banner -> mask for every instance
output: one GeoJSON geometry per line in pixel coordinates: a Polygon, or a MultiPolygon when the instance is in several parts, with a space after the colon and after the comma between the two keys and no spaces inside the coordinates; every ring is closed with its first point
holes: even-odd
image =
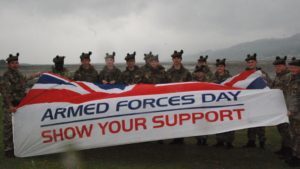
{"type": "Polygon", "coordinates": [[[287,111],[282,91],[278,90],[262,89],[247,90],[239,88],[210,83],[192,82],[151,85],[141,84],[129,86],[97,85],[92,83],[71,81],[53,74],[47,73],[41,77],[21,103],[13,119],[15,155],[19,157],[24,157],[55,153],[66,151],[70,144],[78,150],[150,141],[174,138],[207,135],[260,126],[273,126],[281,123],[288,122],[287,111]]]}

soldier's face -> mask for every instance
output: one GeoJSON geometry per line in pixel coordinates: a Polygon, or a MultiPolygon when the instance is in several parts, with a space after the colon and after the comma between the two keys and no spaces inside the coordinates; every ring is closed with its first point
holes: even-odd
{"type": "Polygon", "coordinates": [[[207,62],[202,61],[198,61],[198,65],[200,66],[205,65],[207,65],[207,62]]]}
{"type": "Polygon", "coordinates": [[[257,63],[258,62],[254,60],[250,60],[245,63],[247,63],[247,67],[250,69],[252,69],[256,68],[257,63]]]}
{"type": "Polygon", "coordinates": [[[178,57],[174,57],[173,59],[172,57],[173,64],[176,65],[181,65],[181,63],[182,59],[178,57]]]}
{"type": "Polygon", "coordinates": [[[295,66],[291,65],[288,67],[290,72],[291,72],[292,75],[295,75],[300,74],[300,66],[295,66]]]}
{"type": "Polygon", "coordinates": [[[225,66],[223,65],[219,65],[217,66],[217,70],[219,73],[223,73],[225,70],[225,66]]]}
{"type": "Polygon", "coordinates": [[[128,68],[133,68],[135,65],[135,60],[131,59],[132,60],[128,60],[127,63],[126,61],[128,68]]]}
{"type": "Polygon", "coordinates": [[[286,70],[286,65],[281,64],[279,65],[275,65],[275,72],[277,73],[281,73],[286,70]]]}
{"type": "Polygon", "coordinates": [[[90,64],[90,59],[83,59],[82,61],[81,59],[81,64],[82,64],[84,68],[88,68],[90,64]]]}
{"type": "Polygon", "coordinates": [[[151,67],[155,69],[158,68],[159,64],[159,61],[157,60],[151,60],[150,63],[151,67]]]}
{"type": "Polygon", "coordinates": [[[200,79],[204,78],[205,75],[204,72],[196,72],[195,74],[198,79],[200,79]]]}
{"type": "Polygon", "coordinates": [[[106,65],[109,66],[113,66],[114,64],[114,59],[110,58],[106,58],[108,59],[105,59],[106,65]]]}
{"type": "Polygon", "coordinates": [[[19,68],[19,62],[17,61],[12,61],[8,63],[8,67],[11,69],[16,70],[19,68]]]}

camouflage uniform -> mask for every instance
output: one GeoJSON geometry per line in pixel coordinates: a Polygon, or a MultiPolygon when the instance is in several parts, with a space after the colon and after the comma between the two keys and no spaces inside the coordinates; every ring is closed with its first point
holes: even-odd
{"type": "Polygon", "coordinates": [[[142,73],[139,67],[137,66],[135,66],[133,70],[129,70],[127,67],[126,70],[122,72],[121,77],[121,83],[128,84],[126,85],[136,84],[140,83],[142,80],[142,73]]]}
{"type": "Polygon", "coordinates": [[[58,56],[57,54],[57,56],[53,58],[53,63],[54,61],[55,66],[52,67],[51,73],[57,74],[66,78],[71,79],[72,79],[72,75],[71,74],[64,66],[64,60],[65,56],[58,56]]]}
{"type": "Polygon", "coordinates": [[[190,72],[182,65],[180,69],[178,70],[173,67],[175,66],[172,66],[169,70],[168,68],[167,73],[168,79],[170,79],[170,82],[185,82],[192,81],[192,76],[190,72]]]}
{"type": "MultiPolygon", "coordinates": [[[[196,68],[193,73],[193,81],[204,82],[210,82],[210,81],[207,76],[205,72],[206,72],[206,70],[205,66],[199,66],[201,67],[196,67],[196,68]],[[203,78],[200,78],[196,76],[196,72],[203,72],[204,74],[203,78]]],[[[196,136],[197,141],[197,145],[207,145],[207,140],[208,136],[206,135],[202,135],[204,136],[196,136]]]]}
{"type": "Polygon", "coordinates": [[[142,82],[148,84],[154,84],[167,83],[169,82],[167,74],[164,68],[163,67],[159,67],[156,69],[155,69],[151,67],[149,70],[145,71],[143,75],[142,82]]]}
{"type": "MultiPolygon", "coordinates": [[[[290,151],[292,143],[292,139],[290,130],[290,126],[289,123],[284,123],[277,125],[278,132],[280,133],[281,137],[281,150],[276,153],[284,155],[285,153],[289,153],[286,151],[290,151]]],[[[273,82],[272,83],[271,87],[274,89],[280,89],[284,92],[283,93],[286,100],[287,96],[288,83],[291,77],[290,77],[291,75],[288,70],[283,71],[285,72],[277,73],[273,82]]]]}
{"type": "Polygon", "coordinates": [[[106,65],[101,72],[100,70],[99,76],[99,80],[101,84],[102,82],[102,80],[106,80],[107,82],[116,81],[116,83],[119,83],[121,74],[121,72],[118,68],[114,66],[115,67],[111,70],[108,69],[106,65]]]}
{"type": "Polygon", "coordinates": [[[128,85],[137,84],[141,82],[142,80],[142,72],[138,66],[136,65],[135,64],[135,58],[136,52],[135,52],[132,54],[127,53],[127,56],[125,58],[127,66],[125,71],[122,72],[121,77],[121,83],[128,85]]]}
{"type": "Polygon", "coordinates": [[[214,77],[213,73],[207,65],[201,65],[203,66],[196,65],[195,68],[195,70],[200,68],[201,66],[202,68],[203,69],[205,74],[206,74],[206,78],[208,82],[212,82],[214,78],[214,77]]]}
{"type": "MultiPolygon", "coordinates": [[[[255,140],[256,142],[256,135],[258,136],[259,142],[261,148],[264,148],[266,139],[265,134],[265,127],[258,127],[254,128],[250,128],[247,130],[248,142],[244,147],[256,147],[255,140]]],[[[252,69],[251,68],[247,68],[244,70],[260,70],[262,73],[262,78],[266,81],[268,86],[271,86],[272,81],[267,73],[260,68],[258,67],[252,69]]],[[[245,61],[254,60],[256,61],[256,54],[255,52],[252,56],[248,54],[246,59],[245,60],[245,61]]]]}
{"type": "Polygon", "coordinates": [[[90,52],[86,53],[82,53],[80,56],[81,61],[81,65],[78,70],[75,71],[73,79],[76,81],[83,81],[95,83],[98,82],[98,73],[94,67],[90,63],[90,56],[92,53],[93,52],[90,52]]]}
{"type": "Polygon", "coordinates": [[[23,97],[25,97],[25,93],[26,77],[17,70],[9,69],[4,73],[3,78],[3,88],[6,89],[2,91],[3,97],[3,104],[4,110],[3,125],[4,123],[3,131],[4,147],[4,151],[8,151],[13,150],[13,143],[12,122],[12,113],[8,111],[10,106],[16,107],[19,104],[23,97]]]}
{"type": "MultiPolygon", "coordinates": [[[[190,72],[181,64],[180,69],[176,69],[174,65],[174,60],[173,62],[173,66],[167,70],[167,75],[170,82],[185,82],[192,81],[192,76],[190,72]]],[[[180,52],[178,52],[175,50],[173,54],[171,56],[173,59],[180,59],[180,63],[181,63],[183,51],[182,49],[180,52]]],[[[182,138],[176,138],[169,144],[182,144],[184,143],[184,139],[182,138]]],[[[178,60],[177,64],[179,64],[179,60],[178,60]]]]}
{"type": "MultiPolygon", "coordinates": [[[[234,136],[235,132],[234,131],[230,131],[228,132],[217,134],[216,135],[217,144],[215,145],[216,147],[221,146],[225,145],[223,144],[225,143],[228,148],[231,148],[234,140],[234,136]]],[[[214,83],[220,84],[226,80],[227,79],[231,77],[231,76],[228,70],[225,70],[224,74],[222,75],[220,75],[216,70],[213,80],[214,83]]]]}
{"type": "MultiPolygon", "coordinates": [[[[289,82],[288,81],[287,99],[287,103],[288,109],[291,114],[290,120],[291,130],[293,138],[292,148],[293,148],[294,153],[293,155],[300,159],[300,74],[296,74],[298,75],[292,75],[289,82]]],[[[300,67],[300,63],[298,66],[300,67]]]]}

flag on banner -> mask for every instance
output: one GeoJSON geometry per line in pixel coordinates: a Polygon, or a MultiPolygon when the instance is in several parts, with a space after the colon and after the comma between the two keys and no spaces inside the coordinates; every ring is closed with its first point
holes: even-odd
{"type": "Polygon", "coordinates": [[[194,82],[159,84],[154,85],[148,84],[140,84],[127,86],[123,85],[102,85],[78,81],[72,81],[51,73],[44,73],[20,104],[13,118],[15,156],[24,157],[61,152],[64,152],[70,143],[78,150],[134,143],[165,139],[213,134],[252,127],[276,125],[288,121],[286,108],[282,91],[276,89],[264,90],[252,88],[263,88],[258,71],[246,71],[226,81],[222,85],[202,82],[194,82]],[[254,89],[249,90],[244,88],[254,89]]]}
{"type": "Polygon", "coordinates": [[[243,72],[228,79],[222,83],[223,85],[231,87],[235,87],[247,89],[269,89],[269,88],[265,79],[262,78],[263,75],[261,71],[259,70],[248,70],[243,72]]]}

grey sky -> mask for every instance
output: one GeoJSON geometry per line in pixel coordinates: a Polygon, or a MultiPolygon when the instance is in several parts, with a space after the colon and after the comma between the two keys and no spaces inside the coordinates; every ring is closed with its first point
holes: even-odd
{"type": "Polygon", "coordinates": [[[138,61],[142,61],[143,55],[151,50],[159,55],[161,60],[168,60],[173,50],[184,49],[186,57],[204,50],[224,48],[243,42],[264,38],[277,38],[290,36],[300,32],[300,0],[152,0],[53,0],[49,1],[43,0],[0,0],[0,49],[1,59],[5,59],[9,53],[20,52],[20,61],[24,63],[43,64],[52,64],[52,58],[58,54],[66,56],[66,63],[79,63],[79,55],[83,52],[93,51],[92,62],[97,63],[103,62],[105,53],[115,51],[117,56],[116,62],[123,62],[126,53],[136,51],[138,61]]]}

